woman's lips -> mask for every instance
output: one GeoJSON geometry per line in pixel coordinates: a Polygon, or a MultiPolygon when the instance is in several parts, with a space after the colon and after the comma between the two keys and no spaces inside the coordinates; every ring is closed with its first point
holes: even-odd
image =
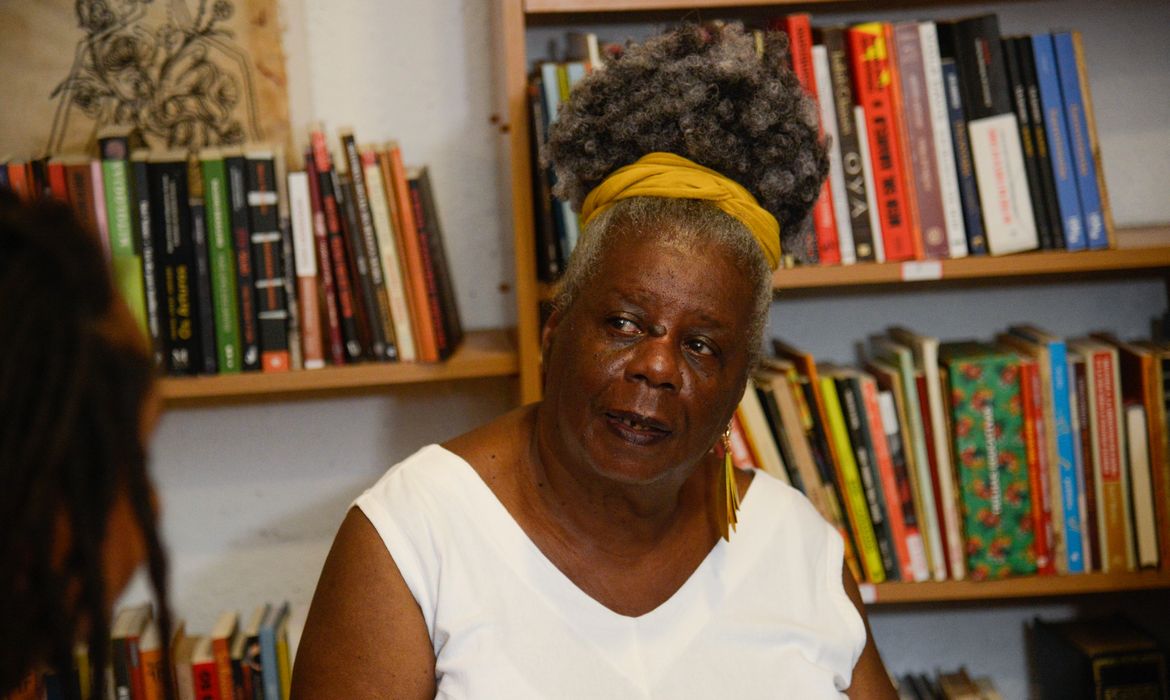
{"type": "Polygon", "coordinates": [[[606,411],[605,416],[607,425],[611,431],[627,442],[638,445],[649,445],[660,441],[670,436],[671,430],[661,421],[637,413],[622,411],[606,411]]]}

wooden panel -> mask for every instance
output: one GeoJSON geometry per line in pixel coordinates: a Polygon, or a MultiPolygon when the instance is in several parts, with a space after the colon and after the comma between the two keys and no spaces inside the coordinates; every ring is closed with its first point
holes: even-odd
{"type": "Polygon", "coordinates": [[[984,582],[962,581],[904,583],[862,584],[862,591],[869,607],[891,605],[933,602],[953,602],[981,600],[1069,596],[1124,591],[1151,590],[1170,588],[1170,571],[1147,571],[1121,574],[1089,574],[1065,576],[1034,576],[984,582]]]}
{"type": "Polygon", "coordinates": [[[508,332],[503,330],[469,331],[462,345],[445,363],[369,363],[281,373],[247,373],[186,378],[168,377],[160,380],[159,389],[165,403],[168,407],[271,400],[324,395],[337,395],[399,384],[430,382],[482,377],[512,376],[519,371],[518,357],[508,332]]]}
{"type": "Polygon", "coordinates": [[[898,284],[908,280],[965,279],[984,279],[1062,275],[1084,275],[1092,273],[1133,269],[1154,269],[1170,267],[1170,226],[1117,230],[1118,249],[1073,253],[1058,251],[1038,252],[996,257],[984,256],[951,260],[872,264],[866,263],[847,266],[813,266],[779,270],[774,273],[773,282],[775,290],[828,289],[862,286],[898,284]]]}

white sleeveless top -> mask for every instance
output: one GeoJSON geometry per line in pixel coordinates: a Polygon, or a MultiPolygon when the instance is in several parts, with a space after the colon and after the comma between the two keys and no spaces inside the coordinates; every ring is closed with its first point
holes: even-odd
{"type": "Polygon", "coordinates": [[[437,698],[801,698],[840,698],[865,643],[864,624],[842,585],[843,544],[839,534],[820,517],[800,492],[759,471],[740,506],[738,529],[727,543],[721,539],[684,585],[656,609],[635,618],[613,612],[583,592],[543,555],[465,459],[432,444],[395,466],[355,502],[379,533],[422,611],[436,654],[437,698]]]}

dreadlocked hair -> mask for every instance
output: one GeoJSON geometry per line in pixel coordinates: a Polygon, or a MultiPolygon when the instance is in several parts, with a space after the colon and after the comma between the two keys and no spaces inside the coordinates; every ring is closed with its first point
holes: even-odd
{"type": "Polygon", "coordinates": [[[803,90],[788,64],[788,40],[781,32],[764,32],[760,43],[737,22],[720,25],[683,24],[641,43],[628,45],[618,57],[584,78],[574,89],[549,130],[548,156],[556,170],[556,192],[579,210],[586,195],[614,171],[652,152],[670,152],[716,171],[743,186],[779,221],[785,251],[807,247],[808,218],[828,169],[826,149],[818,134],[815,104],[803,90]]]}
{"type": "MultiPolygon", "coordinates": [[[[171,617],[167,597],[167,563],[157,528],[145,448],[140,437],[144,404],[154,378],[150,357],[110,332],[110,320],[117,299],[100,245],[64,205],[46,201],[22,203],[8,191],[0,191],[0,392],[4,405],[0,432],[0,596],[0,697],[19,685],[29,672],[47,664],[64,672],[72,668],[75,643],[86,642],[92,669],[91,697],[101,697],[111,621],[106,601],[118,591],[106,591],[102,555],[112,508],[119,497],[127,497],[145,542],[164,658],[169,658],[171,617]]],[[[169,664],[163,664],[165,697],[173,697],[169,664]]]]}

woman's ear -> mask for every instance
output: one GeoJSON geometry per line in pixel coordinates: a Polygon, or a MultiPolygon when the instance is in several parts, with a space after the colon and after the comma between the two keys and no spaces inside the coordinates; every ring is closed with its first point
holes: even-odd
{"type": "Polygon", "coordinates": [[[550,314],[543,325],[541,335],[541,352],[542,366],[547,366],[548,358],[552,343],[553,336],[563,317],[563,311],[557,306],[550,314]]]}

